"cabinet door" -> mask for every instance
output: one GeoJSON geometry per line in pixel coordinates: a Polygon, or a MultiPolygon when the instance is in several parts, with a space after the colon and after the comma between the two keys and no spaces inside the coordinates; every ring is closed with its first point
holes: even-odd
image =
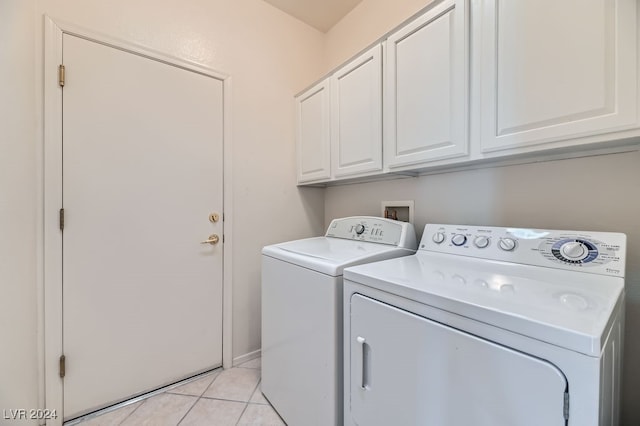
{"type": "Polygon", "coordinates": [[[382,170],[382,45],[377,45],[333,74],[332,79],[332,99],[331,108],[332,120],[331,124],[332,132],[332,169],[335,177],[357,175],[382,170]]]}
{"type": "Polygon", "coordinates": [[[636,0],[543,0],[529,1],[485,0],[481,16],[481,45],[479,83],[481,87],[480,123],[482,152],[489,152],[541,144],[635,127],[637,123],[637,41],[636,0]]]}
{"type": "Polygon", "coordinates": [[[345,354],[350,363],[345,375],[347,397],[345,401],[345,424],[376,426],[401,425],[441,426],[487,426],[506,425],[529,426],[565,426],[564,405],[567,382],[561,371],[548,362],[493,343],[369,298],[356,294],[351,297],[350,313],[345,313],[350,344],[345,354]]]}
{"type": "Polygon", "coordinates": [[[391,168],[422,163],[442,159],[466,155],[468,150],[468,17],[466,0],[447,0],[390,36],[386,42],[384,119],[385,123],[385,165],[391,168]]]}
{"type": "Polygon", "coordinates": [[[296,131],[298,166],[298,183],[327,180],[330,178],[330,149],[329,80],[326,79],[296,98],[296,123],[297,127],[296,131]]]}

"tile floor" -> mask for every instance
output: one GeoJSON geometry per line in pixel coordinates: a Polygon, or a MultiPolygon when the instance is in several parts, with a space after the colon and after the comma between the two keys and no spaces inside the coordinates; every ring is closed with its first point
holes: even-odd
{"type": "Polygon", "coordinates": [[[169,389],[162,393],[104,414],[79,422],[78,426],[145,426],[197,426],[201,425],[214,426],[257,425],[274,426],[286,425],[263,396],[260,391],[261,359],[256,358],[228,370],[217,370],[194,381],[169,389]]]}

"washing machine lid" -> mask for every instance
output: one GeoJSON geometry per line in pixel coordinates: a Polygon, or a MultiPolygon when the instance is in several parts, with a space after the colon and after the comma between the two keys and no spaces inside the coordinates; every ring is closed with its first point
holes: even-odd
{"type": "Polygon", "coordinates": [[[344,271],[344,279],[368,286],[516,333],[591,356],[600,356],[610,324],[624,302],[624,282],[623,278],[474,258],[419,250],[415,255],[373,264],[357,266],[344,271]]]}
{"type": "Polygon", "coordinates": [[[272,245],[264,247],[262,251],[263,255],[301,266],[331,276],[341,276],[345,267],[403,256],[411,255],[416,251],[383,244],[361,241],[348,240],[340,238],[324,237],[316,237],[272,245]]]}

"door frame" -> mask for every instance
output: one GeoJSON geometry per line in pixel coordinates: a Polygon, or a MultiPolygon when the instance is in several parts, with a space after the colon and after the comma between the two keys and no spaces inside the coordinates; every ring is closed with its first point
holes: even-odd
{"type": "Polygon", "coordinates": [[[57,412],[57,419],[47,420],[48,425],[61,425],[63,421],[63,381],[59,376],[59,357],[63,354],[62,287],[62,233],[59,228],[59,210],[62,206],[62,90],[58,82],[58,66],[63,63],[62,36],[68,34],[141,56],[189,71],[195,72],[223,81],[223,237],[223,294],[222,307],[223,311],[222,350],[223,368],[231,368],[233,359],[232,344],[232,226],[231,167],[232,163],[231,124],[231,76],[214,70],[200,64],[169,55],[123,40],[115,38],[51,18],[44,15],[44,62],[43,77],[44,85],[42,167],[42,190],[40,194],[43,205],[43,235],[42,246],[43,266],[39,292],[43,310],[40,335],[44,337],[42,360],[44,369],[40,381],[44,383],[44,399],[42,406],[57,412]]]}

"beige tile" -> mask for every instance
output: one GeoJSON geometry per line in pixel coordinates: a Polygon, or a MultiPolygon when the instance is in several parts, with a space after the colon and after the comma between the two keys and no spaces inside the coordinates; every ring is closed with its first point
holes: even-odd
{"type": "Polygon", "coordinates": [[[182,418],[198,399],[197,397],[164,393],[145,400],[140,407],[127,418],[121,425],[142,426],[148,425],[151,426],[175,426],[182,418]]]}
{"type": "Polygon", "coordinates": [[[251,403],[262,404],[268,404],[270,403],[266,400],[261,391],[261,387],[260,384],[254,392],[253,395],[250,400],[251,403]]]}
{"type": "Polygon", "coordinates": [[[247,368],[261,369],[261,357],[259,357],[245,362],[239,365],[238,367],[247,368]]]}
{"type": "Polygon", "coordinates": [[[254,404],[249,404],[237,425],[251,425],[274,426],[286,426],[286,425],[271,406],[254,404]]]}
{"type": "Polygon", "coordinates": [[[143,403],[141,401],[136,403],[127,405],[123,407],[118,409],[87,420],[78,424],[81,426],[115,426],[120,425],[123,420],[128,416],[137,408],[143,403]]]}
{"type": "Polygon", "coordinates": [[[247,403],[242,402],[208,399],[202,397],[191,410],[180,424],[180,426],[235,426],[247,403]]]}
{"type": "Polygon", "coordinates": [[[260,370],[244,368],[233,368],[221,372],[205,392],[202,397],[248,402],[251,397],[257,385],[260,378],[260,370]]]}
{"type": "Polygon", "coordinates": [[[186,395],[201,396],[202,394],[208,387],[213,381],[216,376],[220,373],[220,371],[216,371],[206,376],[201,378],[185,384],[168,390],[167,392],[170,393],[186,395]]]}

